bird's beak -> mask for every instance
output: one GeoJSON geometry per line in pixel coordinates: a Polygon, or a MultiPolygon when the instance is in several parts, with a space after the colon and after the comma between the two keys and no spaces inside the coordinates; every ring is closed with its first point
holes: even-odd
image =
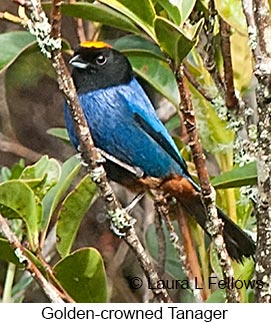
{"type": "Polygon", "coordinates": [[[73,57],[69,62],[69,64],[70,64],[74,67],[81,69],[86,69],[89,65],[89,63],[83,60],[80,55],[77,55],[73,57]]]}

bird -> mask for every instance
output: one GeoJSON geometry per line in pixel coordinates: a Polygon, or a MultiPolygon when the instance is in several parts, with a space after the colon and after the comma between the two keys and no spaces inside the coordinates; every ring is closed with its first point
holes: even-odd
{"type": "MultiPolygon", "coordinates": [[[[95,145],[102,153],[105,160],[104,164],[107,175],[110,180],[117,182],[135,192],[144,192],[150,190],[160,190],[174,197],[181,206],[184,211],[194,217],[201,227],[206,231],[207,214],[201,198],[201,190],[190,174],[186,163],[165,126],[159,119],[149,98],[138,81],[133,71],[131,64],[126,56],[103,41],[84,41],[74,50],[74,54],[69,62],[72,67],[71,73],[82,109],[88,124],[95,145]]],[[[253,257],[255,250],[255,244],[251,237],[227,216],[221,209],[217,207],[218,216],[224,223],[224,239],[227,250],[231,258],[238,261],[242,261],[244,257],[253,257]]],[[[72,144],[78,150],[80,146],[78,137],[66,101],[64,110],[67,130],[72,144]]]]}

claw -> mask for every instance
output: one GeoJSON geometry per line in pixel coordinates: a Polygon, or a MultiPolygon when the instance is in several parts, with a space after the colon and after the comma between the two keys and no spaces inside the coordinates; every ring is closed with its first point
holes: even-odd
{"type": "Polygon", "coordinates": [[[139,201],[144,197],[145,193],[145,192],[141,193],[140,193],[137,195],[135,197],[129,204],[125,209],[128,214],[129,214],[139,201]]]}

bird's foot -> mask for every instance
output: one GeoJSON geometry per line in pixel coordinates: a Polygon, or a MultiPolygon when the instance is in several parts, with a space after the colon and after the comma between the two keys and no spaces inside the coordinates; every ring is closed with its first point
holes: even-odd
{"type": "Polygon", "coordinates": [[[124,169],[130,173],[138,178],[140,178],[144,176],[144,173],[142,169],[136,166],[133,166],[129,165],[115,157],[115,156],[109,154],[103,150],[99,148],[97,148],[97,149],[103,158],[105,158],[105,160],[108,160],[113,163],[124,169]]]}
{"type": "Polygon", "coordinates": [[[130,213],[139,201],[144,197],[145,193],[146,192],[142,192],[142,193],[137,194],[134,198],[125,209],[128,214],[130,214],[130,213]]]}

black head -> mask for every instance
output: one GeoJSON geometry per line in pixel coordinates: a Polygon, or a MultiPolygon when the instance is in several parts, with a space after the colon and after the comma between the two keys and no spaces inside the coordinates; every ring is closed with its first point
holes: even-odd
{"type": "Polygon", "coordinates": [[[132,79],[133,74],[131,66],[127,58],[122,54],[105,43],[101,42],[85,42],[76,49],[73,57],[70,61],[70,63],[73,67],[72,76],[78,93],[84,93],[95,90],[128,83],[132,79]]]}

